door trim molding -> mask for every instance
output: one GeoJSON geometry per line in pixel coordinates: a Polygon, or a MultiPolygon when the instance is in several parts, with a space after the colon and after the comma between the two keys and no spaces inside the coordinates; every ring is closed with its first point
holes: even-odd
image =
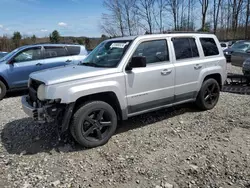
{"type": "Polygon", "coordinates": [[[129,116],[133,114],[135,114],[146,111],[157,108],[161,108],[161,107],[174,105],[174,104],[182,102],[182,101],[193,100],[196,98],[198,92],[196,91],[192,91],[194,92],[183,93],[185,94],[175,95],[175,96],[162,99],[152,101],[135,105],[131,106],[128,106],[128,112],[129,116]]]}

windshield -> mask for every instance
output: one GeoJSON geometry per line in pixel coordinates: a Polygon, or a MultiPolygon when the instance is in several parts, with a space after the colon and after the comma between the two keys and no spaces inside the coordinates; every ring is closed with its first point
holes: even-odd
{"type": "Polygon", "coordinates": [[[85,58],[81,64],[82,65],[98,67],[108,67],[106,68],[116,67],[119,63],[131,43],[131,40],[118,40],[116,41],[105,41],[100,44],[85,58]]]}
{"type": "Polygon", "coordinates": [[[12,58],[12,54],[13,55],[18,51],[19,51],[20,48],[18,48],[14,50],[6,55],[2,58],[1,57],[0,62],[8,60],[11,56],[12,58]]]}
{"type": "Polygon", "coordinates": [[[232,45],[232,49],[240,50],[244,50],[248,49],[248,48],[250,45],[250,44],[242,42],[238,42],[232,45]]]}

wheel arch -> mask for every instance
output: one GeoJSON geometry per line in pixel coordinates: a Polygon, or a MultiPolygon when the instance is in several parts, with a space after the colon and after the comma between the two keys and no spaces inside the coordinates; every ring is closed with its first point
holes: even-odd
{"type": "Polygon", "coordinates": [[[203,81],[203,82],[211,78],[215,79],[218,83],[220,87],[221,90],[222,88],[222,84],[223,86],[222,82],[222,78],[221,74],[217,73],[212,73],[214,74],[210,74],[205,77],[203,81]]]}
{"type": "Polygon", "coordinates": [[[2,81],[5,85],[8,90],[9,88],[9,86],[7,82],[4,78],[4,77],[0,75],[0,81],[2,81]]]}
{"type": "Polygon", "coordinates": [[[74,112],[78,109],[80,108],[80,106],[88,101],[93,101],[97,100],[99,101],[103,101],[107,103],[111,106],[112,106],[115,111],[117,114],[119,120],[125,119],[124,114],[122,111],[120,103],[117,96],[116,95],[113,91],[106,91],[108,92],[104,92],[93,94],[88,95],[78,98],[75,103],[74,112]]]}

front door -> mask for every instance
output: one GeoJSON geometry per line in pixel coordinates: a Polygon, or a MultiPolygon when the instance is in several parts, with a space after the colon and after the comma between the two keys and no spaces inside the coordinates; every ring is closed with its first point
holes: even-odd
{"type": "Polygon", "coordinates": [[[10,82],[12,87],[26,87],[28,82],[29,76],[32,72],[38,71],[43,64],[42,54],[41,49],[41,47],[31,47],[33,48],[28,48],[23,50],[14,56],[11,60],[8,66],[9,66],[8,73],[8,79],[10,82]]]}
{"type": "Polygon", "coordinates": [[[127,100],[128,106],[128,113],[131,114],[143,111],[170,104],[173,102],[174,92],[174,78],[175,72],[174,65],[170,62],[167,41],[165,38],[160,40],[141,42],[138,46],[133,55],[133,57],[138,56],[143,56],[146,58],[147,66],[142,68],[134,68],[130,71],[126,71],[125,75],[126,79],[127,100]]]}

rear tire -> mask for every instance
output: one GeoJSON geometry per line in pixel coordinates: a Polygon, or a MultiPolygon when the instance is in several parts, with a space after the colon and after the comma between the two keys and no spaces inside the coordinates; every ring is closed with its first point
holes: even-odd
{"type": "Polygon", "coordinates": [[[92,101],[84,104],[77,110],[73,116],[71,125],[70,130],[72,135],[77,142],[81,145],[87,148],[91,148],[99,146],[106,144],[111,137],[115,133],[117,125],[117,117],[116,113],[112,107],[108,103],[101,101],[92,101]]]}
{"type": "Polygon", "coordinates": [[[214,108],[217,103],[219,99],[220,91],[220,87],[218,83],[215,79],[211,78],[208,79],[203,82],[203,83],[196,100],[196,105],[202,110],[209,110],[214,108]]]}
{"type": "Polygon", "coordinates": [[[1,100],[5,97],[7,90],[6,86],[5,85],[1,80],[0,82],[0,100],[1,100]]]}

